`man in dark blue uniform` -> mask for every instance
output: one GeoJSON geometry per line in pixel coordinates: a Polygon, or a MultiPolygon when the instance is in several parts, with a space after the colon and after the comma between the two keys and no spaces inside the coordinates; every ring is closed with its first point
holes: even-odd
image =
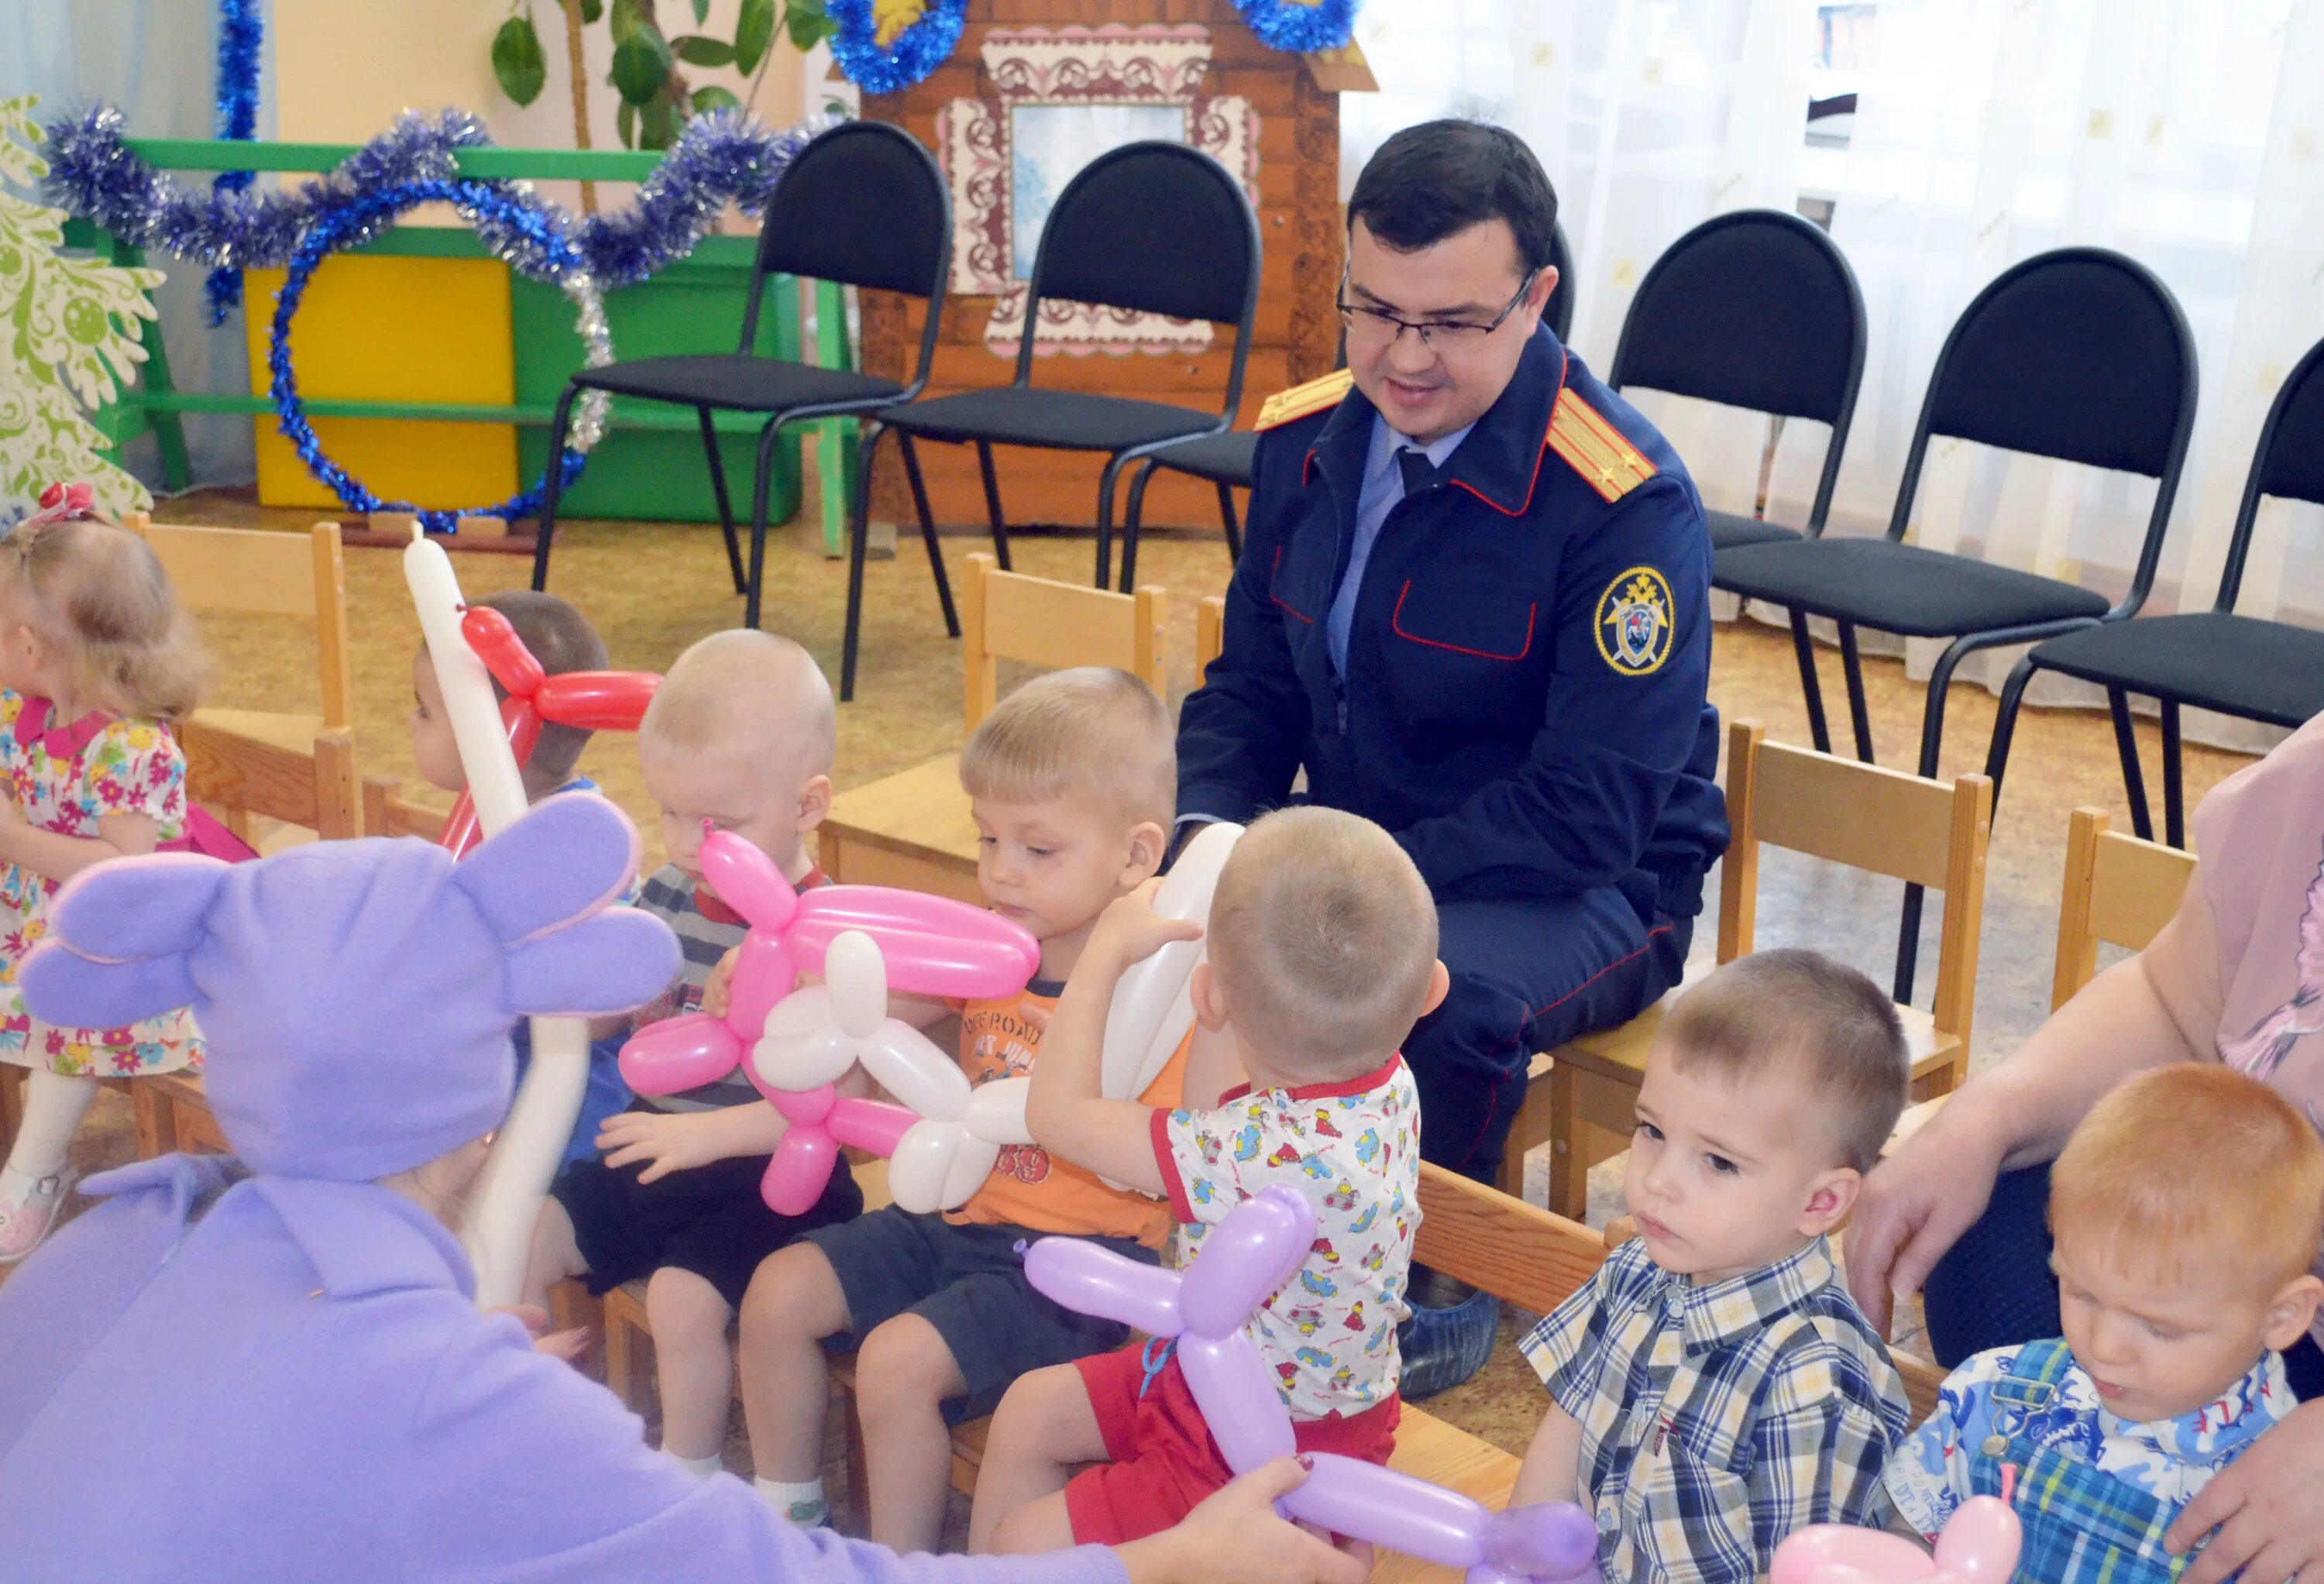
{"type": "Polygon", "coordinates": [[[1396,835],[1433,889],[1452,990],[1406,1046],[1423,1100],[1423,1155],[1452,1169],[1491,1181],[1525,1089],[1529,1054],[1632,1016],[1679,980],[1707,871],[1727,843],[1723,799],[1714,782],[1718,716],[1708,702],[1710,542],[1697,492],[1665,438],[1556,340],[1541,318],[1551,290],[1555,196],[1530,150],[1506,130],[1444,120],[1397,133],[1366,166],[1350,202],[1348,268],[1341,289],[1348,369],[1272,398],[1264,412],[1245,547],[1227,598],[1224,650],[1184,708],[1178,741],[1181,821],[1243,820],[1289,800],[1303,769],[1309,799],[1370,817],[1396,835]]]}

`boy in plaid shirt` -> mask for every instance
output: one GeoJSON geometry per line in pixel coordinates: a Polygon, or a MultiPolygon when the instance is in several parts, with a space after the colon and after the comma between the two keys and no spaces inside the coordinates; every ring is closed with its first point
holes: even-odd
{"type": "Polygon", "coordinates": [[[1538,1325],[1522,1345],[1553,1399],[1522,1468],[1511,1503],[1578,1500],[1597,1518],[1601,1575],[1616,1584],[1742,1584],[1768,1572],[1775,1545],[1799,1527],[1876,1518],[1882,1463],[1911,1423],[1904,1390],[1884,1347],[1847,1293],[1826,1237],[1848,1214],[1905,1100],[1910,1064],[1894,1004],[1866,976],[1810,952],[1782,950],[1738,959],[1679,999],[1657,1030],[1640,1091],[1624,1193],[1642,1234],[1613,1253],[1593,1280],[1538,1325]]]}
{"type": "Polygon", "coordinates": [[[2324,1286],[2311,1271],[2324,1229],[2324,1145],[2301,1112],[2270,1088],[2224,1065],[2187,1062],[2147,1070],[2126,1081],[2093,1106],[2052,1167],[2049,1209],[2063,1337],[1989,1350],[1969,1358],[1947,1378],[1932,1417],[1893,1451],[1883,1479],[1901,1529],[1931,1539],[1969,1497],[2001,1494],[2003,1468],[2017,1469],[2010,1499],[2025,1530],[2017,1576],[2066,1584],[2167,1584],[2186,1564],[2164,1552],[2163,1535],[2185,1505],[2297,1405],[2280,1353],[2310,1331],[2324,1286]]]}

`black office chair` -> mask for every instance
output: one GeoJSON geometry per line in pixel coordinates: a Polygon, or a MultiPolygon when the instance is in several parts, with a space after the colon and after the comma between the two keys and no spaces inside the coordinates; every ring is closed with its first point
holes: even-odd
{"type": "MultiPolygon", "coordinates": [[[[764,212],[737,353],[653,356],[581,371],[570,379],[554,410],[549,456],[562,456],[574,401],[590,390],[696,407],[736,591],[745,595],[744,626],[759,625],[774,442],[783,426],[829,417],[869,413],[918,394],[927,382],[936,343],[952,241],[950,199],[942,174],[928,151],[900,128],[876,121],[851,121],[821,134],[793,157],[775,187],[764,212]],[[926,298],[928,308],[917,368],[908,382],[760,355],[752,351],[766,278],[776,272],[926,298]],[[746,576],[712,413],[718,409],[764,413],[754,470],[752,547],[746,576]]],[[[561,483],[559,467],[550,465],[539,520],[532,587],[545,588],[561,483]]]]}
{"type": "MultiPolygon", "coordinates": [[[[1859,625],[1905,636],[1950,638],[1928,682],[1918,771],[1932,777],[1938,767],[1948,682],[1960,660],[1977,649],[2050,638],[2135,614],[2148,594],[2182,467],[2196,407],[2197,359],[2185,317],[2168,288],[2141,264],[2110,250],[2074,246],[2042,253],[2010,267],[1977,295],[1950,330],[1936,361],[1885,538],[1834,537],[1738,547],[1719,557],[1719,585],[1741,595],[1837,622],[1860,760],[1873,760],[1855,632],[1859,625]],[[2131,588],[2119,602],[2061,580],[1904,543],[1930,441],[1937,435],[2156,478],[2158,486],[2131,588]]],[[[1921,892],[1909,887],[1895,999],[1910,999],[1921,892]]],[[[1811,650],[1801,649],[1802,680],[1817,742],[1827,741],[1811,650]]]]}
{"type": "MultiPolygon", "coordinates": [[[[1227,428],[1240,400],[1260,277],[1261,246],[1256,217],[1240,183],[1213,158],[1183,144],[1147,140],[1111,149],[1082,170],[1059,194],[1044,226],[1029,282],[1015,375],[1010,385],[913,401],[884,411],[862,448],[866,477],[879,438],[895,433],[913,489],[948,631],[959,631],[912,445],[915,438],[976,446],[996,556],[1003,570],[1010,566],[1009,541],[991,450],[995,443],[1106,453],[1098,498],[1095,584],[1110,584],[1113,491],[1122,467],[1175,440],[1227,428]],[[1043,302],[1052,299],[1232,325],[1235,337],[1222,406],[1214,413],[1167,403],[1033,386],[1036,328],[1043,302]]],[[[868,500],[859,493],[852,548],[841,698],[852,698],[859,640],[868,500]]]]}
{"type": "Polygon", "coordinates": [[[2128,707],[2131,693],[2157,698],[2161,713],[2166,840],[2173,848],[2185,845],[2180,731],[2181,704],[2284,727],[2297,727],[2324,709],[2324,631],[2234,613],[2261,499],[2269,495],[2324,504],[2324,341],[2309,351],[2281,387],[2265,418],[2234,524],[2212,610],[2106,623],[2042,642],[2022,658],[2005,685],[1987,768],[1997,800],[2023,693],[2034,670],[2045,668],[2107,687],[2135,833],[2151,840],[2152,822],[2128,707]]]}
{"type": "Polygon", "coordinates": [[[1656,259],[1632,299],[1607,381],[1617,391],[1637,386],[1826,425],[1831,429],[1818,486],[1802,529],[1727,511],[1706,511],[1714,549],[1821,536],[1860,384],[1867,337],[1865,311],[1858,284],[1843,253],[1821,229],[1794,213],[1748,208],[1719,215],[1685,233],[1656,259]]]}
{"type": "MultiPolygon", "coordinates": [[[[1138,543],[1141,529],[1145,492],[1157,468],[1167,468],[1213,483],[1217,487],[1222,520],[1231,562],[1240,560],[1240,528],[1232,490],[1252,488],[1257,437],[1253,431],[1234,430],[1176,443],[1148,457],[1130,485],[1124,515],[1123,561],[1120,587],[1126,593],[1132,587],[1138,543]]],[[[1575,296],[1567,240],[1561,224],[1554,228],[1551,262],[1559,275],[1545,310],[1545,318],[1561,343],[1567,338],[1572,318],[1575,296]]]]}

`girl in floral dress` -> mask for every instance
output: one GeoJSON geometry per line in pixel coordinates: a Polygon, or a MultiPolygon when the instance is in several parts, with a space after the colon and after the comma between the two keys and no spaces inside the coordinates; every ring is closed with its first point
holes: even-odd
{"type": "Polygon", "coordinates": [[[60,1028],[31,1019],[14,981],[17,966],[44,933],[49,901],[64,882],[90,865],[118,856],[146,853],[181,835],[187,814],[185,760],[169,728],[193,707],[204,667],[192,629],[151,548],[136,534],[89,516],[85,488],[78,486],[0,539],[0,1061],[29,1068],[21,1126],[0,1175],[0,1265],[20,1258],[44,1237],[71,1182],[67,1152],[103,1077],[147,1075],[199,1064],[201,1045],[184,1010],[125,1027],[60,1028]]]}

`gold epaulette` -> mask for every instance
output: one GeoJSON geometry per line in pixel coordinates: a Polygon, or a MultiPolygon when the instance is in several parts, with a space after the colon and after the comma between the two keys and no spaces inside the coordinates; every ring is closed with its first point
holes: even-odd
{"type": "Polygon", "coordinates": [[[1547,444],[1609,502],[1617,501],[1656,474],[1655,465],[1634,447],[1606,419],[1567,388],[1559,392],[1547,433],[1547,444]]]}
{"type": "Polygon", "coordinates": [[[1275,392],[1264,401],[1254,428],[1264,431],[1339,404],[1352,386],[1352,372],[1342,368],[1324,376],[1275,392]]]}

